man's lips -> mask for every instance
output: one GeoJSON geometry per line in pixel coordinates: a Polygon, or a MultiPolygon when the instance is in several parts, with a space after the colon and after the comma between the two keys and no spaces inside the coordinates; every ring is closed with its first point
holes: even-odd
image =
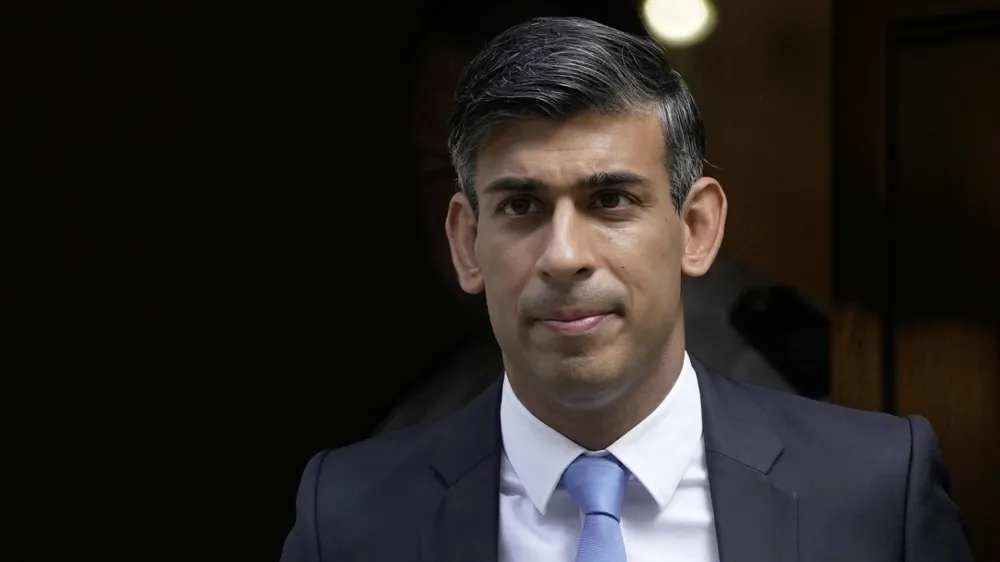
{"type": "Polygon", "coordinates": [[[548,312],[540,317],[538,321],[541,325],[554,332],[565,335],[578,335],[587,333],[596,328],[611,314],[607,312],[575,309],[567,309],[548,312]]]}
{"type": "Polygon", "coordinates": [[[561,308],[547,311],[538,315],[538,320],[543,321],[570,322],[596,316],[602,316],[608,314],[608,310],[576,308],[561,308]]]}

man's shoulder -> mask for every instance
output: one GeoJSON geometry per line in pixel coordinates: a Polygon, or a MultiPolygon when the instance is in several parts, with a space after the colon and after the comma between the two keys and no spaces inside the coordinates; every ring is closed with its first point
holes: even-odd
{"type": "Polygon", "coordinates": [[[499,427],[493,420],[499,405],[499,386],[495,383],[459,411],[406,428],[384,432],[362,441],[317,455],[310,463],[322,493],[323,484],[336,491],[330,493],[337,496],[337,505],[351,505],[354,501],[371,500],[385,494],[413,495],[408,489],[430,490],[441,481],[441,469],[447,474],[455,452],[467,451],[474,455],[498,439],[499,427]]]}
{"type": "Polygon", "coordinates": [[[867,428],[896,428],[906,424],[905,418],[881,412],[864,410],[804,397],[793,393],[747,384],[737,383],[744,387],[764,410],[772,414],[790,416],[802,421],[811,420],[830,423],[845,424],[867,428]]]}
{"type": "Polygon", "coordinates": [[[443,420],[405,429],[388,432],[344,447],[322,451],[312,456],[303,473],[300,491],[315,498],[317,514],[321,519],[338,518],[343,514],[382,506],[419,505],[435,487],[436,478],[433,466],[433,460],[440,443],[448,434],[443,420]]]}
{"type": "Polygon", "coordinates": [[[449,435],[448,417],[402,429],[385,432],[352,444],[323,452],[321,477],[328,477],[334,472],[337,479],[344,478],[353,483],[371,481],[376,482],[381,479],[399,477],[401,473],[412,472],[415,467],[423,465],[430,467],[434,455],[442,440],[449,435]]]}
{"type": "Polygon", "coordinates": [[[925,420],[916,417],[906,418],[879,412],[861,410],[811,399],[785,392],[742,384],[764,412],[772,428],[784,444],[784,455],[799,461],[804,465],[823,464],[831,467],[848,465],[863,469],[864,473],[875,476],[879,473],[890,473],[895,476],[905,475],[909,465],[913,440],[913,425],[915,420],[926,424],[925,420]]]}
{"type": "Polygon", "coordinates": [[[441,498],[441,480],[434,466],[434,461],[442,443],[453,433],[448,422],[443,419],[411,428],[389,432],[346,446],[317,453],[308,462],[302,476],[296,502],[297,510],[296,525],[289,537],[291,548],[308,549],[321,548],[324,559],[353,558],[363,552],[386,551],[384,559],[408,559],[406,541],[395,541],[403,537],[415,538],[419,533],[422,521],[433,516],[441,498]]]}

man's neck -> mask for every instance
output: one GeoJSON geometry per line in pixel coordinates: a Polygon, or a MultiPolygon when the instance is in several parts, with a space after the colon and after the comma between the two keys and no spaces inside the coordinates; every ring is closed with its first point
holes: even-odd
{"type": "Polygon", "coordinates": [[[605,450],[652,413],[670,392],[678,378],[684,363],[684,346],[682,336],[679,344],[670,345],[670,349],[654,367],[633,379],[631,384],[612,400],[596,408],[575,408],[546,399],[532,392],[520,392],[512,379],[511,386],[526,408],[541,421],[569,439],[590,451],[605,450]]]}

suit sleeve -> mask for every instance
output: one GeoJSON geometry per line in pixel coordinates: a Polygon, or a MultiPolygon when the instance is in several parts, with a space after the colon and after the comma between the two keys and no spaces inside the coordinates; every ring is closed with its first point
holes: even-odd
{"type": "Polygon", "coordinates": [[[906,500],[905,523],[905,550],[904,561],[909,562],[972,562],[972,556],[965,532],[960,511],[949,497],[950,484],[945,466],[941,457],[936,436],[928,420],[919,416],[910,416],[909,420],[911,431],[911,450],[906,500]]]}
{"type": "Polygon", "coordinates": [[[316,498],[322,466],[329,451],[325,451],[315,455],[307,464],[303,474],[297,494],[295,523],[285,541],[280,562],[320,562],[319,537],[317,531],[317,505],[316,498]]]}

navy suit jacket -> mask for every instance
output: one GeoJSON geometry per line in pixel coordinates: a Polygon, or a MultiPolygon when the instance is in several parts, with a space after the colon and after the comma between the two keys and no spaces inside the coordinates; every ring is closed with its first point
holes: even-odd
{"type": "MultiPolygon", "coordinates": [[[[949,498],[947,478],[932,428],[923,417],[899,418],[883,414],[857,411],[727,380],[694,361],[700,386],[710,488],[721,562],[963,562],[972,560],[958,510],[949,498]]],[[[460,562],[497,560],[501,440],[499,422],[500,384],[496,383],[462,410],[435,422],[387,434],[341,449],[319,453],[307,464],[298,494],[296,523],[285,542],[282,562],[460,562]]]]}

